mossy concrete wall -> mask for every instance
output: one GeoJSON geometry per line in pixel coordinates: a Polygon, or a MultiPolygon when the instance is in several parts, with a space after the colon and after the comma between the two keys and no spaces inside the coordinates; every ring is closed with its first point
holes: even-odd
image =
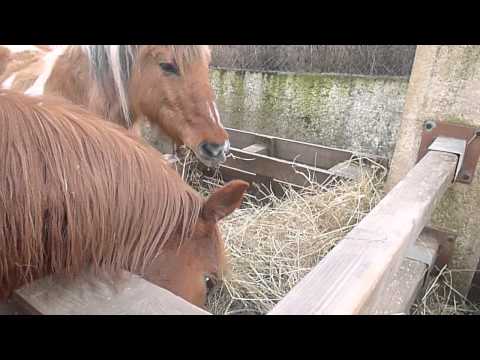
{"type": "Polygon", "coordinates": [[[217,105],[225,126],[329,146],[386,156],[392,156],[408,84],[408,79],[396,77],[375,77],[323,74],[303,74],[256,72],[213,69],[211,73],[211,81],[217,96],[217,105]]]}
{"type": "MultiPolygon", "coordinates": [[[[386,188],[391,188],[402,179],[415,164],[420,143],[423,123],[428,120],[442,120],[470,126],[480,127],[480,46],[418,46],[408,90],[397,143],[386,188]]],[[[480,166],[477,166],[473,181],[470,185],[455,183],[441,200],[432,217],[432,225],[438,227],[453,231],[458,234],[455,252],[450,265],[453,269],[470,270],[455,272],[454,285],[465,294],[468,290],[473,276],[472,270],[476,269],[480,253],[480,166]]]]}

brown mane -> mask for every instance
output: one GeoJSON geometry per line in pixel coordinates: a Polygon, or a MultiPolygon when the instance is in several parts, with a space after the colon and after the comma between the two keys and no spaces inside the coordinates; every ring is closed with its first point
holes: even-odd
{"type": "Polygon", "coordinates": [[[47,274],[55,273],[75,275],[88,265],[94,270],[115,273],[124,270],[145,269],[173,234],[188,239],[200,212],[202,198],[182,181],[176,172],[170,168],[154,149],[128,135],[125,129],[105,121],[81,108],[62,99],[43,97],[30,97],[0,89],[0,151],[2,157],[0,171],[0,298],[19,284],[47,274]]]}

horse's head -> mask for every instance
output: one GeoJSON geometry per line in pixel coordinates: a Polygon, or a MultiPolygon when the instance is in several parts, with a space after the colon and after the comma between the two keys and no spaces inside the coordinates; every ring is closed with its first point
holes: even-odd
{"type": "Polygon", "coordinates": [[[215,166],[225,161],[230,145],[227,134],[221,122],[215,99],[214,93],[209,80],[209,72],[210,52],[208,46],[141,46],[138,50],[135,63],[132,68],[129,89],[133,110],[136,114],[146,116],[152,124],[156,125],[179,145],[183,144],[190,148],[203,163],[208,166],[215,166]]]}
{"type": "Polygon", "coordinates": [[[243,195],[250,184],[236,179],[214,192],[204,203],[199,217],[194,229],[192,237],[187,241],[183,242],[181,246],[165,247],[163,251],[147,269],[145,273],[146,279],[164,288],[198,306],[204,308],[208,293],[222,278],[226,267],[224,243],[217,223],[241,205],[243,195]]]}

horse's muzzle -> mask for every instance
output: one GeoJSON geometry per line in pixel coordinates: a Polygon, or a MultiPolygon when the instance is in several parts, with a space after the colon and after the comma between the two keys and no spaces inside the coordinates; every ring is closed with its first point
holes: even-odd
{"type": "Polygon", "coordinates": [[[200,161],[207,166],[212,167],[218,166],[220,164],[225,162],[226,158],[230,151],[230,143],[228,139],[225,143],[219,144],[204,142],[198,147],[197,155],[200,161]]]}

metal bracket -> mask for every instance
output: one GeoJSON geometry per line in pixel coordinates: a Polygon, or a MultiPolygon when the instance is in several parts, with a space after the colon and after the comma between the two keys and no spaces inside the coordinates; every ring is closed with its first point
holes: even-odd
{"type": "Polygon", "coordinates": [[[436,250],[428,241],[424,242],[418,242],[408,249],[406,256],[406,258],[424,263],[429,267],[435,264],[440,269],[449,263],[455,247],[455,243],[457,236],[455,233],[441,229],[437,229],[430,227],[425,227],[422,232],[422,236],[430,239],[434,239],[438,246],[436,250]]]}
{"type": "Polygon", "coordinates": [[[429,151],[437,151],[451,153],[455,154],[459,156],[456,169],[454,179],[454,183],[457,179],[461,168],[462,167],[466,149],[467,141],[453,138],[441,137],[437,137],[433,142],[428,148],[429,151]]]}
{"type": "Polygon", "coordinates": [[[422,287],[426,285],[428,279],[433,270],[434,273],[441,269],[449,263],[455,247],[456,234],[442,230],[429,227],[425,227],[418,239],[407,251],[405,258],[425,264],[426,268],[425,276],[423,280],[422,287]]]}
{"type": "Polygon", "coordinates": [[[435,238],[438,242],[439,246],[437,257],[435,263],[436,266],[440,269],[449,263],[454,251],[457,238],[457,234],[453,232],[443,229],[437,229],[430,227],[425,227],[424,232],[435,238]]]}
{"type": "Polygon", "coordinates": [[[429,267],[433,265],[434,261],[436,260],[437,254],[435,250],[430,248],[426,246],[416,246],[416,243],[415,245],[409,248],[405,257],[411,260],[414,260],[423,263],[429,267]]]}
{"type": "Polygon", "coordinates": [[[470,184],[473,179],[478,161],[480,157],[480,129],[476,128],[447,123],[446,122],[429,120],[424,123],[419,151],[417,161],[419,161],[430,150],[445,151],[452,152],[458,155],[463,154],[462,158],[459,161],[456,171],[455,181],[466,184],[470,184]],[[461,140],[456,144],[450,141],[451,144],[446,144],[447,140],[442,140],[441,138],[461,140]],[[460,141],[464,141],[465,145],[463,149],[463,143],[460,141]],[[432,144],[434,148],[430,148],[432,144]]]}

